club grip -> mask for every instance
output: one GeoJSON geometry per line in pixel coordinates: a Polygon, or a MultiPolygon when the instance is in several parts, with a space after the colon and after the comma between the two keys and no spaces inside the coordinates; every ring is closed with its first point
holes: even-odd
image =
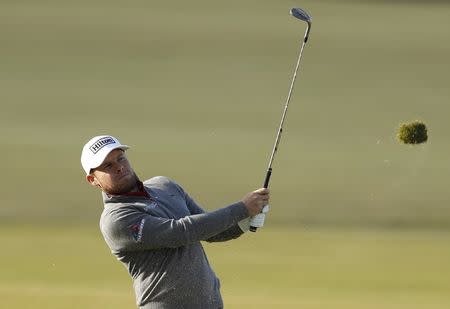
{"type": "MultiPolygon", "coordinates": [[[[265,215],[263,214],[258,214],[251,222],[251,223],[253,222],[257,223],[254,225],[258,225],[262,226],[263,224],[265,215]]],[[[267,189],[269,184],[272,172],[272,168],[269,168],[267,171],[265,178],[263,187],[267,189]]],[[[256,232],[258,227],[256,226],[250,225],[250,229],[248,229],[252,232],[256,232]]]]}
{"type": "Polygon", "coordinates": [[[267,171],[266,176],[265,178],[263,187],[267,189],[268,187],[272,172],[272,168],[269,168],[267,171]]]}

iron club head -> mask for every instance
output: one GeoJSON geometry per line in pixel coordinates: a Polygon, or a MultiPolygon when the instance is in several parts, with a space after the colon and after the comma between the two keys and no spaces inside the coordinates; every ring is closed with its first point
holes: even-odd
{"type": "Polygon", "coordinates": [[[291,15],[299,19],[308,23],[309,24],[311,23],[312,19],[305,11],[299,8],[292,8],[290,12],[291,15]]]}
{"type": "Polygon", "coordinates": [[[306,43],[308,39],[310,30],[311,29],[312,19],[310,15],[303,10],[299,8],[292,8],[290,12],[291,15],[303,21],[307,22],[308,26],[307,27],[306,33],[305,31],[304,43],[306,43]]]}

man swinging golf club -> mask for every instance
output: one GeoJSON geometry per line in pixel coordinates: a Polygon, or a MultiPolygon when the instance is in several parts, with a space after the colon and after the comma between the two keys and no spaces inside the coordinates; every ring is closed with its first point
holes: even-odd
{"type": "Polygon", "coordinates": [[[245,195],[242,200],[223,208],[207,213],[185,192],[181,186],[166,177],[158,176],[142,182],[135,173],[126,157],[125,152],[129,147],[120,143],[115,137],[103,135],[94,137],[84,145],[81,156],[81,161],[88,183],[102,190],[104,205],[104,209],[100,219],[100,228],[106,242],[112,252],[126,267],[132,278],[138,307],[149,309],[216,309],[223,308],[219,280],[211,268],[200,241],[217,242],[235,239],[249,229],[251,217],[260,213],[269,200],[269,189],[262,188],[245,195]]]}

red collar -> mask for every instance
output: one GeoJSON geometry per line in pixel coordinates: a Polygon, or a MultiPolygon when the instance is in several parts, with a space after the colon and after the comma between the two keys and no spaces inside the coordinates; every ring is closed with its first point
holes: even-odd
{"type": "Polygon", "coordinates": [[[145,189],[143,184],[140,180],[138,183],[138,191],[133,192],[129,192],[121,195],[127,196],[131,196],[146,197],[150,197],[150,196],[145,189]]]}

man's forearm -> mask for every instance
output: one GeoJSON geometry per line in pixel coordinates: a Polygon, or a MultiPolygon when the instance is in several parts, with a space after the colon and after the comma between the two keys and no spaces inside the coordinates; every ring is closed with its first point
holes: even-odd
{"type": "Polygon", "coordinates": [[[206,240],[208,242],[222,242],[238,238],[239,237],[244,233],[240,227],[236,224],[230,228],[218,234],[211,237],[206,240]]]}

